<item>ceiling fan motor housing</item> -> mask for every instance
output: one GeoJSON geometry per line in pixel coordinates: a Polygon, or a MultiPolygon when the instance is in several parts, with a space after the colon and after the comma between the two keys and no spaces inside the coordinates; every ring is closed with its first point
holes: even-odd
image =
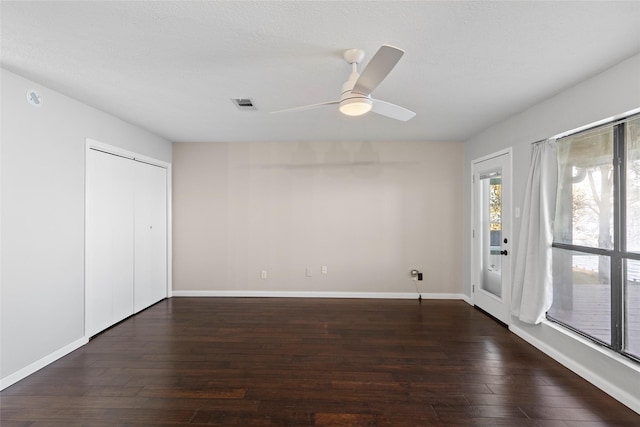
{"type": "MultiPolygon", "coordinates": [[[[352,91],[360,75],[356,70],[357,62],[352,62],[352,71],[347,81],[343,84],[339,107],[340,112],[346,115],[353,116],[357,116],[365,114],[371,110],[373,105],[371,98],[367,95],[356,93],[352,91]]],[[[352,50],[345,52],[345,59],[348,60],[348,54],[352,51],[359,51],[361,54],[359,58],[361,60],[365,53],[356,49],[352,49],[352,50]]],[[[355,52],[356,55],[359,52],[355,52]]]]}

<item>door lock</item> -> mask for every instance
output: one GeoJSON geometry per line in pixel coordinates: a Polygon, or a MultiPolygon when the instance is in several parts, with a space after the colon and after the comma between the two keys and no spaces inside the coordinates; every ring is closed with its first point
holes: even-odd
{"type": "Polygon", "coordinates": [[[508,251],[506,250],[502,250],[501,249],[500,254],[506,256],[508,255],[508,251]]]}

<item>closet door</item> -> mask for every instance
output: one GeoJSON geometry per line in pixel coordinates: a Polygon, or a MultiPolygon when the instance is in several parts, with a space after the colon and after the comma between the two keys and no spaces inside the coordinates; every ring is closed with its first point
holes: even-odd
{"type": "Polygon", "coordinates": [[[133,211],[134,203],[134,190],[132,186],[134,171],[131,160],[94,150],[88,150],[86,169],[86,268],[85,272],[86,330],[87,336],[92,336],[133,313],[134,259],[133,247],[134,225],[133,211]]]}
{"type": "Polygon", "coordinates": [[[135,313],[167,297],[167,172],[165,168],[134,161],[135,165],[135,230],[134,297],[135,313]]]}

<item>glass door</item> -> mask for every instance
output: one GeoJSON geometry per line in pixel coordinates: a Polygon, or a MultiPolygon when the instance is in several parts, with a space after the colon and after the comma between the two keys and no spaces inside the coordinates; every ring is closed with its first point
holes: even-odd
{"type": "Polygon", "coordinates": [[[502,183],[502,173],[500,169],[492,172],[485,173],[479,176],[481,190],[479,203],[481,204],[480,214],[480,239],[482,247],[481,261],[482,265],[482,280],[478,283],[483,290],[492,294],[499,298],[502,297],[502,241],[502,199],[501,195],[502,183]]]}
{"type": "Polygon", "coordinates": [[[511,153],[508,151],[477,160],[472,163],[473,183],[473,213],[472,258],[473,262],[472,275],[472,299],[474,304],[500,321],[508,325],[510,314],[510,199],[511,153]]]}

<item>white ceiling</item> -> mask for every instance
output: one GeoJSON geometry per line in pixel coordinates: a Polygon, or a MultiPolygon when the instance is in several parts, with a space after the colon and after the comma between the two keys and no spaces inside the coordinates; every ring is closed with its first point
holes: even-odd
{"type": "Polygon", "coordinates": [[[640,51],[640,1],[616,2],[368,1],[139,1],[22,2],[1,1],[1,66],[174,141],[393,141],[464,140],[487,127],[621,61],[640,51]],[[273,115],[270,111],[337,99],[351,68],[341,58],[345,48],[363,48],[367,53],[363,66],[383,43],[403,48],[407,53],[372,95],[416,111],[417,117],[404,123],[373,114],[355,118],[343,116],[334,108],[273,115]],[[238,111],[230,98],[253,97],[257,111],[238,111]]]}

